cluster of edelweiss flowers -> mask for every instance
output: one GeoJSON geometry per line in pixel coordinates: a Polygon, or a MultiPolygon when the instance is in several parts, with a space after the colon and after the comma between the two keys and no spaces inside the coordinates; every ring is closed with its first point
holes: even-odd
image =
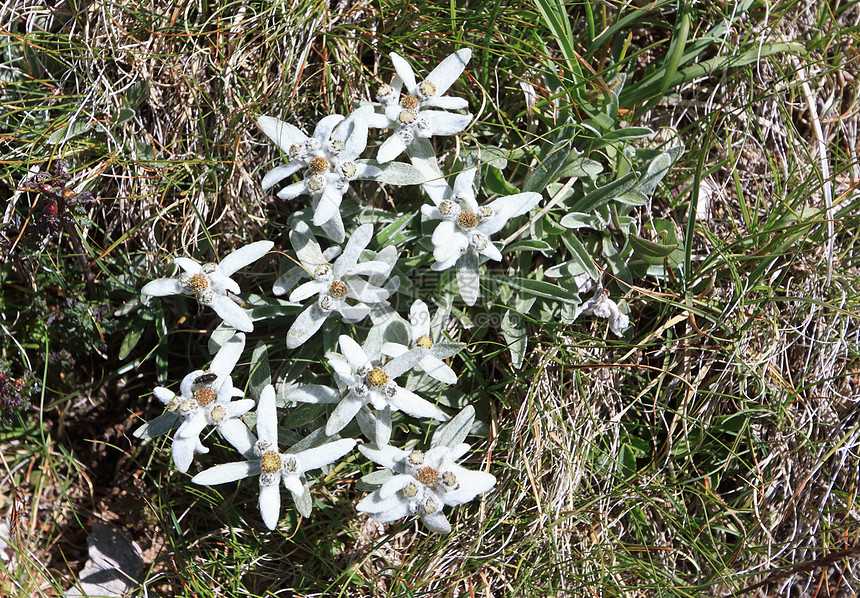
{"type": "MultiPolygon", "coordinates": [[[[390,56],[397,74],[389,85],[380,86],[376,103],[366,103],[346,117],[333,115],[323,118],[309,137],[294,126],[271,117],[259,117],[259,128],[282,149],[288,162],[268,172],[261,183],[266,190],[295,175],[300,179],[283,187],[277,196],[288,200],[302,194],[311,196],[313,221],[297,221],[289,235],[298,263],[277,279],[272,292],[304,307],[286,334],[287,348],[295,349],[314,337],[330,317],[352,324],[370,318],[373,325],[362,345],[346,334],[339,336],[340,352],[325,355],[336,386],[282,384],[278,392],[269,383],[255,401],[233,386],[231,375],[245,348],[245,333],[253,332],[253,314],[242,307],[239,286],[230,276],[267,254],[275,244],[264,240],[240,248],[218,262],[200,264],[184,256],[173,259],[181,274],[148,282],[141,291],[145,296],[194,295],[200,304],[210,306],[235,334],[221,345],[208,369],[191,372],[179,384],[179,394],[160,386],[153,393],[167,407],[164,414],[136,429],[135,436],[147,439],[173,431],[172,454],[176,468],[187,473],[195,454],[209,452],[200,435],[210,425],[241,454],[242,460],[209,468],[192,477],[193,483],[213,485],[255,476],[259,479],[259,507],[265,525],[274,530],[280,517],[280,481],[290,491],[299,512],[307,517],[311,510],[309,471],[327,467],[354,450],[357,440],[339,436],[354,420],[367,441],[357,447],[364,456],[385,468],[361,480],[375,489],[356,506],[381,523],[416,514],[431,531],[445,534],[452,530],[442,508],[466,503],[493,487],[496,479],[488,473],[469,471],[456,463],[470,448],[463,442],[474,424],[474,409],[469,405],[453,417],[397,381],[407,374],[432,378],[434,384],[455,384],[456,372],[445,362],[464,347],[446,340],[424,301],[414,301],[407,322],[394,312],[388,300],[399,288],[399,278],[391,276],[399,251],[393,245],[369,252],[373,224],[359,225],[347,239],[339,205],[353,180],[373,180],[388,184],[421,185],[433,203],[422,208],[424,217],[440,221],[432,235],[434,271],[456,267],[459,292],[465,303],[473,306],[479,297],[478,266],[488,260],[501,260],[500,247],[491,240],[511,219],[528,213],[542,199],[539,193],[520,193],[478,205],[474,187],[476,167],[461,171],[450,188],[441,176],[429,137],[460,133],[472,120],[466,100],[445,95],[463,71],[472,53],[467,48],[450,55],[419,84],[409,64],[395,53],[390,56]],[[333,405],[325,425],[285,450],[278,447],[278,410],[299,403],[333,405]],[[393,411],[446,423],[438,426],[427,451],[390,447],[393,411]],[[375,160],[362,158],[371,128],[388,131],[375,160]],[[334,244],[323,251],[311,226],[318,227],[334,244]],[[255,409],[256,436],[242,419],[255,409]],[[412,162],[393,162],[405,152],[412,162]]],[[[605,316],[617,315],[612,302],[602,295],[586,305],[586,312],[605,316]]]]}

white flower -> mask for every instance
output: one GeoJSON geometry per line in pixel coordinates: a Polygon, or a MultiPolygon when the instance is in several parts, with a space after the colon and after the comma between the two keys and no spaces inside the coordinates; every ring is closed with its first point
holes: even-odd
{"type": "Polygon", "coordinates": [[[267,385],[262,392],[257,410],[257,430],[259,439],[255,439],[253,452],[254,458],[245,461],[217,465],[196,475],[191,482],[204,485],[215,485],[234,481],[259,474],[259,485],[260,489],[259,506],[263,521],[269,529],[275,529],[280,516],[280,481],[293,495],[295,501],[309,492],[304,476],[306,472],[323,467],[332,463],[352,450],[357,442],[352,439],[342,439],[295,453],[282,453],[278,451],[277,418],[274,387],[267,385]]]}
{"type": "Polygon", "coordinates": [[[263,190],[268,189],[288,177],[300,171],[303,177],[301,181],[289,185],[278,193],[278,198],[291,199],[306,193],[312,197],[314,213],[313,224],[324,228],[335,241],[342,242],[344,238],[344,229],[340,213],[340,206],[343,196],[352,180],[364,180],[377,178],[383,171],[377,166],[357,157],[366,149],[369,117],[373,110],[373,106],[365,106],[354,111],[347,119],[337,114],[325,117],[317,124],[312,137],[308,137],[297,128],[272,117],[262,116],[257,121],[263,132],[275,142],[289,158],[289,162],[268,172],[262,182],[263,190]]]}
{"type": "Polygon", "coordinates": [[[359,263],[358,258],[369,243],[373,234],[373,224],[364,224],[354,231],[339,257],[330,265],[323,262],[317,263],[312,270],[313,279],[297,287],[290,295],[290,302],[299,302],[314,296],[318,298],[296,318],[287,335],[287,346],[292,349],[301,345],[319,330],[331,313],[338,312],[346,323],[354,323],[362,320],[372,311],[368,304],[385,304],[389,296],[389,290],[371,284],[362,277],[372,276],[389,277],[393,263],[374,260],[359,263]]]}
{"type": "Polygon", "coordinates": [[[602,288],[602,284],[598,286],[593,297],[577,308],[574,319],[583,313],[587,315],[593,315],[600,318],[608,318],[610,330],[618,337],[623,337],[623,330],[629,326],[629,317],[620,311],[617,305],[613,300],[609,299],[609,291],[602,288]]]}
{"type": "Polygon", "coordinates": [[[357,506],[357,510],[367,513],[376,521],[387,522],[399,519],[408,515],[419,515],[426,527],[435,533],[446,534],[451,532],[451,526],[442,510],[444,506],[455,506],[463,504],[488,491],[495,485],[496,479],[490,473],[470,471],[454,463],[471,448],[467,444],[461,443],[452,448],[445,446],[435,446],[426,452],[415,450],[408,452],[389,446],[378,448],[367,445],[359,445],[359,450],[371,460],[390,469],[394,474],[378,489],[363,499],[357,506]]]}
{"type": "Polygon", "coordinates": [[[248,450],[252,444],[250,431],[239,418],[254,407],[254,401],[250,399],[232,401],[233,396],[242,396],[242,391],[233,387],[231,374],[245,346],[245,335],[237,332],[216,354],[208,370],[197,370],[187,375],[181,382],[179,395],[164,387],[155,387],[154,394],[167,408],[167,413],[153,421],[143,425],[134,432],[134,436],[140,438],[154,437],[167,432],[179,422],[179,426],[174,435],[172,446],[173,461],[179,471],[187,472],[195,452],[206,453],[210,450],[201,443],[199,435],[207,425],[216,426],[223,437],[241,452],[248,450]]]}
{"type": "MultiPolygon", "coordinates": [[[[397,74],[390,85],[382,85],[377,94],[377,99],[382,105],[388,128],[393,128],[394,132],[380,147],[377,158],[380,163],[388,162],[400,156],[417,138],[429,138],[435,135],[450,135],[463,131],[472,119],[472,114],[456,114],[445,111],[464,109],[469,105],[465,99],[443,95],[462,73],[471,56],[471,49],[462,49],[446,58],[420,83],[416,82],[415,73],[406,61],[394,52],[390,55],[397,74]],[[407,96],[400,98],[401,90],[404,85],[407,96]]],[[[375,118],[370,126],[376,126],[375,118]]]]}
{"type": "Polygon", "coordinates": [[[312,403],[337,403],[326,426],[326,435],[333,435],[344,428],[364,406],[371,405],[377,412],[389,408],[394,411],[402,411],[416,418],[430,418],[442,421],[448,420],[449,416],[429,402],[414,393],[399,386],[394,380],[417,364],[427,354],[427,350],[422,348],[410,351],[383,365],[373,363],[359,344],[348,336],[340,335],[339,342],[342,354],[332,353],[326,354],[340,390],[314,385],[299,386],[287,392],[285,400],[312,403]]]}
{"type": "Polygon", "coordinates": [[[147,283],[140,291],[146,296],[164,296],[176,294],[194,295],[201,304],[210,306],[228,325],[245,332],[253,332],[253,324],[248,314],[227,295],[227,291],[238,295],[241,291],[237,283],[230,278],[231,274],[263,257],[275,244],[269,241],[259,241],[240,248],[227,255],[219,264],[213,262],[201,264],[189,258],[179,257],[174,259],[174,263],[184,272],[175,278],[162,278],[147,283]]]}
{"type": "MultiPolygon", "coordinates": [[[[456,373],[446,364],[441,360],[455,354],[466,345],[459,343],[439,343],[441,335],[440,330],[432,331],[430,314],[426,303],[417,299],[410,308],[411,339],[410,339],[412,348],[424,348],[428,350],[428,354],[422,358],[416,367],[422,369],[431,377],[445,384],[455,384],[457,380],[456,373]]],[[[382,345],[382,351],[385,355],[396,357],[407,352],[410,348],[405,345],[393,342],[387,342],[382,345]]]]}
{"type": "Polygon", "coordinates": [[[435,263],[430,266],[435,271],[446,270],[456,265],[458,285],[461,296],[469,306],[476,302],[479,292],[477,266],[488,259],[500,261],[503,255],[489,238],[501,230],[510,219],[526,213],[540,201],[541,195],[534,192],[526,192],[499,198],[482,207],[478,206],[472,186],[476,173],[476,167],[462,171],[456,178],[453,189],[446,187],[436,206],[422,205],[422,213],[428,218],[442,220],[432,234],[435,263]]]}

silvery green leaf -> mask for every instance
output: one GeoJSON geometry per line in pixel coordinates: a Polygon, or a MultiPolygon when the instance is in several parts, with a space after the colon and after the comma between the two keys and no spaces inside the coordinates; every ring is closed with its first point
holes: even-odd
{"type": "Polygon", "coordinates": [[[460,259],[456,268],[456,277],[459,293],[464,303],[470,306],[474,305],[480,295],[480,284],[477,266],[477,258],[473,252],[467,251],[460,259]]]}
{"type": "MultiPolygon", "coordinates": [[[[375,239],[380,246],[389,243],[402,245],[410,231],[410,225],[416,216],[417,212],[402,214],[396,218],[377,232],[375,239]]],[[[393,244],[388,246],[394,248],[393,244]]]]}
{"type": "Polygon", "coordinates": [[[547,278],[557,278],[578,276],[586,271],[578,260],[571,260],[548,268],[544,273],[547,278]]]}
{"type": "Polygon", "coordinates": [[[259,340],[253,351],[251,360],[252,366],[249,383],[250,398],[258,400],[262,391],[267,385],[271,384],[271,374],[268,359],[267,345],[263,342],[259,340]]]}
{"type": "Polygon", "coordinates": [[[638,183],[635,173],[627,173],[627,174],[604,186],[595,189],[577,201],[571,208],[572,211],[588,213],[607,203],[622,193],[636,187],[638,183]]]}
{"type": "Polygon", "coordinates": [[[355,417],[355,420],[359,426],[362,434],[373,442],[376,435],[376,416],[371,412],[367,406],[363,406],[358,412],[355,417]]]}
{"type": "Polygon", "coordinates": [[[613,200],[626,205],[637,206],[647,204],[649,197],[639,189],[631,189],[617,195],[613,200]]]}
{"type": "Polygon", "coordinates": [[[305,274],[305,270],[297,265],[289,268],[281,275],[278,278],[273,285],[273,294],[277,296],[283,295],[289,293],[296,287],[298,282],[305,274]]]}
{"type": "Polygon", "coordinates": [[[221,347],[233,337],[236,331],[230,326],[222,322],[213,332],[208,341],[208,349],[211,354],[216,354],[221,347]]]}
{"type": "Polygon", "coordinates": [[[145,440],[157,437],[166,434],[179,424],[181,419],[179,415],[168,411],[137,428],[133,433],[134,437],[145,440]]]}
{"type": "MultiPolygon", "coordinates": [[[[571,253],[572,261],[576,262],[584,272],[587,272],[592,279],[598,279],[599,273],[588,251],[583,245],[577,236],[573,232],[568,232],[561,235],[562,241],[571,253]]],[[[574,276],[579,274],[578,271],[574,276]]]]}
{"type": "Polygon", "coordinates": [[[395,342],[404,345],[408,345],[410,340],[409,337],[408,324],[395,312],[391,312],[388,317],[384,318],[379,324],[374,325],[368,333],[363,346],[369,358],[372,360],[378,359],[381,354],[382,345],[387,342],[395,342]]]}
{"type": "Polygon", "coordinates": [[[569,157],[568,161],[557,174],[557,178],[567,178],[571,177],[582,178],[594,178],[602,172],[603,166],[598,162],[584,157],[580,154],[569,157]]]}
{"type": "Polygon", "coordinates": [[[379,168],[380,172],[374,176],[372,180],[384,183],[398,185],[412,185],[421,184],[426,181],[426,177],[419,169],[412,165],[404,162],[389,162],[381,164],[373,160],[366,159],[355,161],[379,168]]]}
{"type": "Polygon", "coordinates": [[[583,228],[596,230],[600,230],[604,227],[601,227],[599,219],[593,215],[579,212],[570,212],[563,217],[560,222],[563,227],[570,229],[579,229],[583,228]]]}
{"type": "Polygon", "coordinates": [[[496,168],[501,171],[507,167],[507,152],[495,146],[479,146],[479,159],[482,163],[496,168]]]}
{"type": "Polygon", "coordinates": [[[394,474],[391,470],[386,468],[381,470],[375,471],[362,477],[358,482],[357,489],[361,491],[370,492],[383,485],[394,474]]]}
{"type": "Polygon", "coordinates": [[[522,317],[510,310],[504,313],[501,324],[501,329],[508,346],[512,362],[512,366],[516,369],[521,369],[526,353],[528,336],[526,326],[522,317]]]}
{"type": "Polygon", "coordinates": [[[295,505],[299,513],[304,517],[310,517],[312,510],[312,502],[310,490],[307,483],[303,481],[304,491],[302,495],[298,495],[291,491],[290,491],[295,505]]]}
{"type": "Polygon", "coordinates": [[[664,178],[677,157],[678,152],[671,152],[667,151],[659,154],[650,163],[644,175],[639,181],[638,190],[647,196],[651,195],[659,182],[664,178]]]}
{"type": "Polygon", "coordinates": [[[466,345],[465,343],[447,342],[438,342],[440,343],[435,343],[430,351],[430,354],[440,359],[446,359],[452,357],[460,352],[466,345]]]}
{"type": "Polygon", "coordinates": [[[422,137],[416,136],[412,143],[407,147],[407,153],[411,160],[419,159],[420,160],[430,160],[432,159],[435,171],[439,171],[438,165],[432,143],[427,139],[422,137]]]}
{"type": "Polygon", "coordinates": [[[392,428],[391,415],[391,409],[389,405],[383,409],[372,412],[365,406],[356,415],[356,420],[362,432],[375,446],[380,447],[387,446],[390,440],[392,428]]]}
{"type": "Polygon", "coordinates": [[[289,410],[286,415],[281,416],[279,422],[280,427],[286,429],[296,429],[304,426],[323,416],[326,410],[326,405],[305,403],[299,405],[294,408],[289,410]]]}
{"type": "Polygon", "coordinates": [[[442,300],[442,304],[438,306],[437,310],[432,316],[430,325],[431,331],[431,337],[438,338],[441,336],[441,331],[447,326],[450,316],[453,303],[453,299],[449,294],[444,294],[442,300]]]}
{"type": "Polygon", "coordinates": [[[623,139],[626,140],[638,139],[651,136],[655,133],[653,130],[647,127],[627,127],[622,129],[616,129],[605,133],[601,136],[602,141],[619,140],[623,139]]]}
{"type": "Polygon", "coordinates": [[[320,446],[328,442],[330,437],[325,434],[325,427],[321,427],[314,430],[302,439],[288,448],[285,452],[294,454],[313,448],[320,446]]]}
{"type": "Polygon", "coordinates": [[[69,140],[90,130],[93,125],[83,120],[77,120],[65,124],[49,136],[46,143],[53,145],[64,143],[69,140]]]}
{"type": "Polygon", "coordinates": [[[571,139],[562,139],[551,146],[547,146],[543,152],[539,163],[526,180],[522,190],[525,192],[542,192],[549,183],[557,179],[557,173],[566,162],[572,149],[571,139]]]}
{"type": "Polygon", "coordinates": [[[377,446],[387,446],[390,442],[392,430],[392,425],[391,408],[388,404],[383,410],[377,410],[376,415],[374,441],[377,446]]]}
{"type": "Polygon", "coordinates": [[[447,423],[437,428],[433,435],[431,442],[432,446],[444,446],[452,449],[462,443],[469,434],[475,418],[475,410],[471,405],[467,405],[455,416],[447,423]]]}

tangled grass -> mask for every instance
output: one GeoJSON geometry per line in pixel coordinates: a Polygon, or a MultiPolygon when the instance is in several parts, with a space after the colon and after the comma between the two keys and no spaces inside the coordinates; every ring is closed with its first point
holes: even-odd
{"type": "MultiPolygon", "coordinates": [[[[391,76],[385,55],[395,50],[430,65],[460,43],[476,50],[462,87],[477,117],[467,140],[531,139],[542,125],[534,110],[547,93],[542,76],[548,60],[565,72],[564,45],[543,25],[538,4],[286,2],[68,3],[52,7],[27,0],[6,0],[1,12],[0,196],[4,197],[0,372],[27,382],[25,407],[5,407],[0,490],[10,510],[15,560],[0,563],[4,595],[59,595],[86,559],[84,531],[99,519],[127,529],[144,549],[146,591],[163,596],[267,595],[328,596],[856,596],[858,466],[858,212],[856,4],[717,2],[698,8],[689,35],[692,64],[721,66],[692,77],[630,89],[635,123],[678,135],[689,151],[637,217],[643,227],[657,217],[672,220],[687,244],[685,279],[638,281],[625,295],[636,327],[632,343],[608,339],[599,325],[539,323],[524,368],[513,368],[500,336],[478,337],[461,364],[464,378],[483,404],[485,462],[500,480],[496,491],[460,518],[458,532],[445,538],[422,534],[412,523],[381,526],[353,512],[358,465],[348,462],[322,483],[312,522],[289,513],[289,533],[266,533],[254,516],[254,497],[237,491],[203,492],[166,466],[165,445],[137,446],[128,436],[156,381],[184,371],[202,350],[191,341],[202,320],[189,311],[181,330],[160,343],[135,294],[177,252],[208,253],[262,238],[282,239],[295,204],[264,195],[258,181],[279,156],[253,125],[258,114],[274,114],[310,129],[322,114],[346,111],[391,76]],[[21,185],[62,157],[74,192],[91,190],[99,201],[75,207],[54,233],[38,227],[43,201],[21,185]],[[716,42],[695,46],[698,36],[725,17],[730,24],[716,42]],[[765,55],[768,43],[785,44],[786,51],[765,55]]],[[[680,3],[585,2],[566,4],[580,67],[593,90],[622,68],[636,81],[647,81],[665,67],[682,11],[680,3]]],[[[353,198],[362,206],[397,204],[398,195],[365,188],[353,198]]]]}

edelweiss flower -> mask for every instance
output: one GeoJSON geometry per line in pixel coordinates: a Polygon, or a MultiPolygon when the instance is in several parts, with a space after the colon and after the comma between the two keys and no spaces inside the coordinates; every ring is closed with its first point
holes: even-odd
{"type": "Polygon", "coordinates": [[[305,193],[312,197],[314,213],[312,224],[323,227],[336,242],[343,242],[344,230],[340,214],[340,206],[343,196],[352,180],[376,179],[383,172],[379,167],[358,158],[366,147],[369,117],[373,110],[373,106],[365,106],[354,111],[348,118],[338,115],[331,115],[324,118],[317,124],[312,137],[308,137],[297,128],[272,117],[262,116],[257,121],[263,132],[277,144],[289,157],[289,162],[268,172],[262,182],[263,190],[268,189],[287,177],[303,170],[303,179],[284,188],[277,195],[283,199],[291,199],[305,193]]]}
{"type": "MultiPolygon", "coordinates": [[[[424,348],[428,350],[428,354],[422,358],[416,367],[424,370],[428,375],[445,384],[455,384],[457,380],[456,373],[446,364],[441,360],[454,355],[466,346],[461,343],[441,343],[437,344],[441,336],[439,331],[431,332],[431,320],[429,310],[426,304],[420,300],[416,300],[410,308],[411,340],[412,348],[424,348]]],[[[385,355],[396,357],[407,352],[410,348],[402,344],[391,342],[387,342],[382,345],[382,351],[385,355]]]]}
{"type": "Polygon", "coordinates": [[[352,450],[357,442],[352,439],[342,439],[313,448],[294,453],[282,453],[278,451],[277,420],[274,388],[268,384],[262,392],[257,410],[257,431],[260,439],[254,438],[253,451],[255,458],[245,461],[217,465],[196,475],[191,482],[203,485],[215,485],[234,481],[259,474],[259,484],[260,488],[259,507],[264,522],[269,529],[275,529],[280,515],[280,481],[292,493],[295,501],[310,491],[304,478],[305,473],[332,463],[352,450]]]}
{"type": "Polygon", "coordinates": [[[319,298],[297,317],[287,334],[287,346],[295,349],[316,333],[332,312],[338,312],[345,322],[353,323],[363,320],[371,311],[369,304],[385,303],[389,296],[389,290],[371,284],[360,277],[375,275],[387,277],[391,271],[393,264],[375,260],[358,263],[358,258],[369,243],[373,234],[373,224],[364,224],[354,231],[341,254],[332,264],[317,263],[312,270],[313,279],[297,287],[288,298],[292,302],[300,302],[317,294],[319,298]]]}
{"type": "Polygon", "coordinates": [[[451,525],[442,511],[444,506],[457,506],[473,500],[477,495],[487,492],[495,485],[495,477],[488,473],[470,471],[454,463],[471,448],[467,444],[460,444],[452,448],[445,446],[435,446],[425,453],[418,450],[408,452],[389,446],[380,449],[367,445],[359,445],[359,450],[371,460],[390,469],[395,474],[378,489],[363,499],[357,506],[357,510],[367,513],[376,521],[385,522],[396,520],[408,515],[419,515],[426,527],[435,533],[446,534],[451,532],[451,525]]]}
{"type": "Polygon", "coordinates": [[[239,418],[254,407],[254,401],[250,399],[231,401],[233,396],[242,396],[242,391],[233,388],[231,374],[244,348],[245,334],[238,333],[222,346],[214,358],[208,370],[197,370],[187,375],[181,382],[179,395],[164,387],[156,387],[153,394],[166,405],[168,412],[135,430],[134,436],[140,438],[150,438],[166,433],[176,424],[182,421],[174,435],[172,446],[173,461],[179,471],[186,473],[193,459],[194,452],[206,453],[210,450],[200,442],[199,435],[207,425],[216,426],[223,437],[242,453],[252,446],[250,431],[239,418]]]}
{"type": "Polygon", "coordinates": [[[479,292],[477,266],[488,259],[500,261],[502,257],[501,252],[490,240],[490,236],[501,230],[510,219],[526,213],[540,201],[541,195],[534,192],[526,192],[499,198],[485,206],[479,207],[472,189],[476,168],[466,169],[456,177],[453,189],[449,187],[436,206],[422,205],[422,213],[429,218],[442,220],[432,235],[435,263],[430,267],[438,272],[458,265],[457,278],[461,297],[470,306],[476,302],[479,292]]]}
{"type": "Polygon", "coordinates": [[[226,323],[240,331],[249,332],[253,331],[253,324],[248,314],[227,295],[227,291],[238,295],[241,291],[237,283],[230,278],[231,274],[263,257],[275,244],[269,241],[259,241],[240,248],[227,255],[220,263],[209,263],[201,264],[189,258],[179,257],[174,259],[174,263],[184,271],[177,278],[162,278],[147,283],[140,291],[146,296],[164,296],[176,294],[194,295],[201,304],[210,306],[226,323]]]}
{"type": "Polygon", "coordinates": [[[623,330],[629,326],[629,317],[620,311],[617,305],[613,300],[609,299],[609,291],[603,288],[599,284],[594,296],[583,304],[578,307],[574,319],[581,314],[593,315],[602,318],[608,318],[610,330],[618,337],[623,337],[623,330]]]}
{"type": "Polygon", "coordinates": [[[338,339],[343,354],[327,353],[328,362],[334,371],[339,391],[327,387],[310,385],[296,387],[286,393],[285,400],[312,403],[337,403],[325,428],[326,435],[334,435],[344,428],[364,406],[371,405],[378,411],[389,407],[394,411],[400,410],[414,417],[445,421],[449,419],[448,415],[421,397],[399,386],[394,380],[417,364],[427,354],[427,350],[422,348],[405,353],[384,365],[373,364],[359,344],[348,336],[342,335],[338,339]]]}
{"type": "Polygon", "coordinates": [[[468,108],[468,103],[465,99],[443,95],[462,73],[471,56],[471,49],[463,49],[445,58],[420,84],[416,82],[414,71],[404,59],[395,53],[390,54],[397,74],[390,85],[381,85],[376,98],[382,105],[388,128],[393,128],[394,132],[380,147],[377,158],[383,164],[396,158],[413,143],[416,137],[429,138],[435,135],[450,135],[463,131],[472,119],[472,114],[456,114],[444,111],[468,108]],[[407,95],[401,98],[400,93],[404,85],[407,95]],[[442,110],[432,110],[428,108],[439,108],[442,110]]]}

